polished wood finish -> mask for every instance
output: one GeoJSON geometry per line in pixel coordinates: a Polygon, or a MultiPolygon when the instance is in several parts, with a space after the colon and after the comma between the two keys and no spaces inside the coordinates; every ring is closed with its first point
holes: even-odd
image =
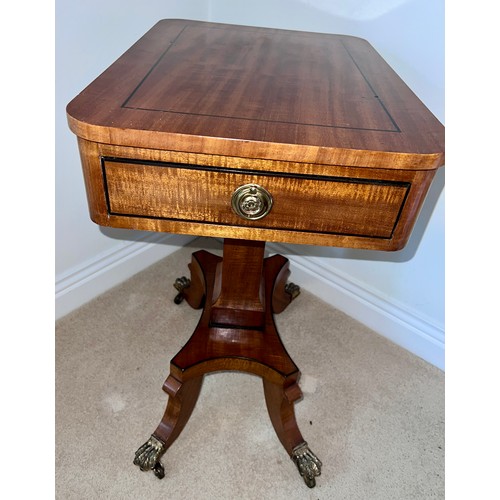
{"type": "Polygon", "coordinates": [[[218,264],[214,285],[213,302],[211,310],[210,323],[220,327],[229,326],[251,328],[261,328],[264,324],[263,265],[265,242],[248,242],[244,245],[237,240],[225,239],[224,244],[224,260],[218,264]]]}
{"type": "Polygon", "coordinates": [[[159,425],[153,434],[165,444],[165,451],[175,440],[188,420],[199,394],[203,376],[208,373],[224,370],[244,371],[262,377],[267,408],[275,430],[286,451],[291,455],[294,448],[304,442],[296,421],[293,405],[302,395],[298,382],[300,372],[283,345],[275,325],[273,316],[283,311],[290,302],[285,287],[289,273],[289,261],[278,254],[264,259],[264,244],[248,241],[225,240],[223,258],[202,250],[194,253],[189,267],[191,272],[191,285],[183,292],[188,303],[198,308],[201,302],[205,305],[200,320],[192,336],[171,362],[170,373],[163,387],[169,398],[167,408],[159,425]],[[254,321],[261,314],[262,321],[254,321]],[[228,320],[225,325],[220,319],[228,320]]]}
{"type": "MultiPolygon", "coordinates": [[[[282,344],[275,326],[273,316],[278,311],[273,311],[273,296],[283,294],[287,276],[288,260],[282,256],[276,255],[264,260],[260,250],[255,253],[261,258],[261,271],[257,276],[263,285],[257,288],[252,287],[254,297],[244,291],[245,281],[239,279],[247,275],[247,261],[241,258],[249,246],[254,248],[255,242],[225,240],[223,258],[204,251],[194,252],[190,268],[191,272],[204,277],[197,283],[203,283],[204,290],[203,311],[198,325],[190,340],[172,360],[171,374],[179,380],[217,370],[241,370],[265,376],[275,383],[280,382],[282,377],[287,377],[298,372],[297,367],[289,357],[282,344]],[[236,313],[232,324],[221,324],[214,320],[214,308],[220,307],[214,295],[218,293],[216,283],[220,278],[223,282],[231,278],[237,298],[246,295],[245,299],[252,307],[256,304],[261,304],[264,318],[260,325],[251,325],[239,299],[226,304],[226,308],[244,312],[240,315],[236,313]],[[219,278],[219,273],[230,270],[236,274],[219,278]],[[234,251],[235,244],[241,247],[241,252],[234,251]],[[225,267],[223,261],[229,264],[225,267]]],[[[189,304],[191,292],[198,297],[199,290],[191,290],[192,286],[185,291],[186,298],[189,304]]],[[[257,264],[258,259],[253,256],[253,265],[257,264]]]]}
{"type": "Polygon", "coordinates": [[[225,25],[192,21],[162,20],[67,106],[69,126],[78,135],[92,219],[100,225],[262,241],[271,241],[385,250],[398,250],[405,246],[436,169],[444,163],[444,128],[366,41],[355,37],[225,25]],[[259,221],[247,221],[231,211],[231,194],[238,186],[254,182],[268,189],[275,202],[269,215],[259,221]]]}
{"type": "Polygon", "coordinates": [[[410,183],[385,182],[372,179],[348,179],[336,177],[275,176],[208,169],[192,169],[174,164],[150,165],[109,161],[104,161],[109,213],[115,215],[132,215],[166,219],[173,219],[238,226],[282,229],[316,233],[357,235],[390,238],[392,234],[410,187],[410,183]],[[231,208],[231,196],[238,187],[249,183],[258,184],[271,193],[274,203],[270,214],[258,221],[241,219],[231,208]]]}
{"type": "Polygon", "coordinates": [[[399,250],[406,244],[429,186],[436,170],[396,170],[337,167],[233,158],[211,158],[209,163],[206,155],[183,154],[172,152],[119,147],[90,142],[80,138],[79,143],[91,217],[95,223],[105,226],[229,238],[385,250],[399,250]],[[236,215],[231,208],[231,195],[238,186],[253,182],[262,185],[271,193],[275,202],[271,211],[265,218],[255,221],[246,220],[236,215]],[[299,173],[301,169],[309,173],[299,173]]]}
{"type": "Polygon", "coordinates": [[[366,40],[355,37],[228,25],[182,20],[163,20],[158,23],[126,52],[114,64],[68,105],[69,124],[77,136],[100,143],[156,149],[324,164],[399,169],[434,169],[443,163],[443,127],[366,40]]]}
{"type": "Polygon", "coordinates": [[[405,246],[436,171],[444,162],[444,128],[365,40],[347,36],[298,32],[180,20],[160,21],[66,107],[70,129],[77,135],[91,219],[99,225],[141,230],[180,233],[224,238],[223,258],[201,250],[192,255],[189,281],[183,277],[180,295],[192,308],[203,309],[200,320],[189,341],[170,362],[170,373],[163,387],[169,398],[165,413],[152,438],[137,451],[134,463],[163,477],[159,458],[181,433],[196,403],[205,374],[222,370],[244,371],[262,377],[266,404],[275,432],[309,487],[313,487],[322,465],[304,441],[295,419],[294,404],[300,397],[299,370],[284,348],[274,322],[274,315],[283,312],[294,298],[285,287],[290,273],[287,259],[279,255],[264,258],[265,241],[398,251],[405,246]],[[259,185],[272,195],[271,212],[257,220],[247,220],[232,208],[233,192],[245,184],[259,185]]]}

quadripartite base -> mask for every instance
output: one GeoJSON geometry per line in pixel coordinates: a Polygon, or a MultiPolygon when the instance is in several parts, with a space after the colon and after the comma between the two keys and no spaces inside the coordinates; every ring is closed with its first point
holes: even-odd
{"type": "Polygon", "coordinates": [[[321,474],[321,462],[308,447],[299,430],[294,413],[294,404],[302,395],[298,382],[301,373],[283,346],[272,315],[281,313],[300,292],[299,287],[286,281],[290,273],[288,260],[280,255],[264,258],[265,243],[225,239],[223,258],[204,251],[195,252],[189,265],[191,278],[179,278],[174,285],[178,292],[174,302],[179,303],[185,300],[195,309],[203,308],[200,320],[192,336],[171,362],[169,375],[162,389],[170,396],[163,418],[151,437],[137,450],[134,463],[144,470],[152,470],[159,479],[165,475],[160,458],[176,439],[189,419],[199,395],[204,375],[211,372],[227,370],[252,373],[262,377],[267,408],[276,433],[288,454],[296,465],[307,486],[315,487],[315,478],[321,474]]]}

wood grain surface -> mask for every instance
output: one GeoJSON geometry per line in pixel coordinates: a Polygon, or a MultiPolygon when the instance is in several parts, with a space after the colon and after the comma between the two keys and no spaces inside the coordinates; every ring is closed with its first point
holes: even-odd
{"type": "Polygon", "coordinates": [[[91,217],[97,224],[123,228],[241,239],[398,251],[406,244],[437,168],[444,163],[444,127],[365,40],[354,37],[178,20],[161,20],[67,106],[69,125],[78,138],[91,217]],[[274,199],[270,213],[260,220],[245,220],[231,209],[231,195],[240,186],[251,183],[261,185],[274,199]]]}
{"type": "MultiPolygon", "coordinates": [[[[404,247],[436,170],[444,161],[444,128],[366,41],[352,37],[226,25],[182,20],[165,20],[158,23],[66,107],[70,129],[77,135],[91,219],[98,224],[122,228],[224,237],[223,258],[201,250],[192,255],[190,284],[180,293],[192,307],[204,309],[192,337],[171,361],[170,373],[163,387],[170,397],[163,418],[151,437],[136,453],[135,464],[164,475],[159,458],[175,440],[187,422],[196,403],[204,374],[222,370],[249,372],[262,377],[267,408],[279,440],[297,464],[312,455],[298,428],[293,403],[302,395],[298,382],[300,372],[284,347],[274,321],[274,314],[283,311],[293,298],[285,287],[289,272],[287,258],[277,255],[264,259],[266,241],[392,250],[404,247]],[[241,185],[260,185],[272,198],[269,213],[257,220],[247,220],[232,204],[233,194],[241,185]]],[[[315,456],[315,470],[300,470],[308,486],[313,487],[322,464],[315,456]]]]}
{"type": "Polygon", "coordinates": [[[80,137],[101,143],[159,149],[324,164],[403,169],[434,169],[444,163],[444,128],[367,41],[356,37],[237,26],[182,20],[163,20],[158,23],[67,106],[70,128],[80,137]]]}
{"type": "Polygon", "coordinates": [[[255,174],[251,172],[219,171],[176,164],[150,165],[110,161],[105,161],[104,166],[110,215],[131,215],[249,227],[271,228],[324,233],[336,233],[390,238],[409,189],[409,184],[361,179],[347,179],[339,177],[304,177],[255,174]],[[274,201],[271,212],[260,221],[246,220],[234,213],[231,207],[232,194],[240,186],[249,183],[260,185],[270,192],[274,201]]]}

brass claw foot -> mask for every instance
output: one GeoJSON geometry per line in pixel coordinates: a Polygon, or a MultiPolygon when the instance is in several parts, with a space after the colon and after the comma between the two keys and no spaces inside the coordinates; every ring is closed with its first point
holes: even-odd
{"type": "Polygon", "coordinates": [[[156,477],[162,479],[165,475],[164,468],[159,460],[165,450],[165,446],[164,443],[152,435],[151,438],[138,449],[135,454],[134,464],[140,467],[141,471],[152,470],[156,477]]]}
{"type": "Polygon", "coordinates": [[[309,488],[313,488],[316,484],[315,477],[321,474],[322,463],[309,448],[306,442],[294,448],[291,458],[295,463],[301,476],[303,477],[306,484],[309,488]]]}
{"type": "Polygon", "coordinates": [[[191,285],[191,280],[185,277],[180,277],[182,278],[177,278],[173,286],[174,286],[179,293],[178,293],[174,299],[175,304],[180,304],[183,300],[184,299],[184,295],[183,291],[191,285]]]}
{"type": "Polygon", "coordinates": [[[300,292],[300,287],[297,285],[291,282],[290,282],[285,285],[285,292],[291,296],[291,300],[293,300],[299,296],[300,292]]]}

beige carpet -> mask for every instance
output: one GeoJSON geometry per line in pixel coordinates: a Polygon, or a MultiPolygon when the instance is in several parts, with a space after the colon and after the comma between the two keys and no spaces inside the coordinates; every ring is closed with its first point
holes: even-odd
{"type": "Polygon", "coordinates": [[[167,476],[161,481],[150,472],[141,472],[133,463],[134,453],[158,425],[168,398],[161,388],[169,370],[169,362],[192,333],[200,313],[184,303],[178,306],[173,303],[175,278],[186,274],[191,253],[200,248],[220,248],[211,240],[199,239],[57,322],[56,329],[56,498],[62,500],[111,499],[124,500],[189,499],[270,499],[415,500],[444,498],[444,373],[398,347],[305,291],[276,319],[283,341],[302,373],[301,386],[305,397],[294,405],[299,426],[310,447],[324,463],[316,488],[308,489],[274,433],[265,405],[260,378],[242,373],[219,373],[206,376],[199,401],[184,431],[162,459],[167,476]]]}

